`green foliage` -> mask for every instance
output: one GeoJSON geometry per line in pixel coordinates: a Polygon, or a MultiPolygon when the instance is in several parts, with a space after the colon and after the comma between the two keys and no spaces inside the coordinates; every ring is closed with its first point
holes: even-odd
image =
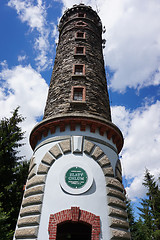
{"type": "Polygon", "coordinates": [[[133,206],[131,202],[132,201],[127,198],[126,201],[127,210],[129,225],[130,227],[131,237],[133,240],[135,235],[136,229],[136,224],[134,219],[133,206]]]}
{"type": "Polygon", "coordinates": [[[141,199],[141,207],[138,208],[140,212],[139,216],[140,216],[138,220],[134,221],[133,211],[130,210],[130,208],[131,204],[127,209],[129,216],[129,221],[132,239],[135,240],[142,240],[140,239],[147,240],[159,240],[160,238],[160,191],[156,182],[153,175],[150,174],[148,170],[147,169],[145,173],[143,185],[146,187],[147,191],[146,195],[144,199],[141,199]]]}
{"type": "Polygon", "coordinates": [[[5,240],[12,239],[15,228],[18,215],[23,193],[23,185],[25,184],[28,173],[28,164],[26,161],[22,161],[23,157],[18,155],[19,153],[19,149],[23,144],[20,142],[24,139],[24,134],[19,126],[19,124],[25,119],[18,114],[18,107],[13,113],[12,118],[5,118],[1,120],[0,125],[0,175],[1,179],[0,186],[0,230],[0,239],[5,240]]]}

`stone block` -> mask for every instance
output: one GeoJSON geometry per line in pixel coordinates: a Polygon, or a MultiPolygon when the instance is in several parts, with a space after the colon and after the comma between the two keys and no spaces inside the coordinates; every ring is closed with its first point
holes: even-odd
{"type": "Polygon", "coordinates": [[[122,200],[119,199],[115,197],[108,197],[108,205],[111,206],[115,206],[121,208],[125,210],[126,208],[126,203],[122,200]]]}
{"type": "Polygon", "coordinates": [[[126,231],[113,229],[112,231],[112,235],[111,240],[118,240],[116,239],[123,240],[130,240],[131,238],[130,232],[126,231]]]}
{"type": "Polygon", "coordinates": [[[38,231],[38,227],[31,227],[33,228],[29,228],[17,229],[15,233],[15,237],[16,239],[33,238],[37,237],[38,231]]]}
{"type": "Polygon", "coordinates": [[[114,176],[113,168],[111,167],[103,167],[102,169],[105,176],[111,177],[115,177],[114,176]]]}
{"type": "Polygon", "coordinates": [[[33,187],[31,188],[26,190],[24,194],[24,198],[25,198],[32,195],[40,194],[44,192],[44,185],[40,186],[33,187]]]}
{"type": "Polygon", "coordinates": [[[124,210],[123,210],[116,208],[109,207],[109,216],[115,217],[119,217],[122,218],[127,219],[127,212],[124,210]]]}
{"type": "Polygon", "coordinates": [[[117,161],[116,168],[120,171],[118,172],[122,173],[121,163],[119,159],[117,161]]]}
{"type": "Polygon", "coordinates": [[[33,157],[30,159],[29,171],[29,173],[36,164],[35,161],[35,157],[33,157]]]}
{"type": "Polygon", "coordinates": [[[55,160],[52,155],[47,152],[44,156],[42,160],[42,164],[43,163],[47,164],[51,166],[53,164],[55,160]]]}
{"type": "Polygon", "coordinates": [[[32,216],[28,217],[21,218],[18,220],[18,224],[17,222],[19,229],[20,227],[31,226],[36,226],[37,225],[38,227],[40,220],[40,216],[38,216],[30,217],[32,216]]]}
{"type": "Polygon", "coordinates": [[[41,162],[38,168],[37,174],[47,174],[50,167],[50,166],[42,164],[41,162]]]}
{"type": "Polygon", "coordinates": [[[110,227],[116,228],[120,228],[129,229],[129,225],[128,221],[119,219],[117,218],[112,218],[111,216],[111,222],[110,227]]]}
{"type": "Polygon", "coordinates": [[[32,205],[37,205],[42,203],[43,199],[43,194],[40,195],[32,196],[31,196],[23,199],[22,206],[23,207],[29,206],[32,205]]]}
{"type": "Polygon", "coordinates": [[[106,166],[110,166],[110,162],[107,156],[105,155],[99,159],[98,162],[98,163],[102,168],[106,166]]]}
{"type": "Polygon", "coordinates": [[[95,145],[91,142],[86,140],[85,138],[84,143],[84,152],[89,155],[90,155],[95,145]]]}
{"type": "Polygon", "coordinates": [[[114,187],[118,189],[122,192],[124,191],[124,188],[121,182],[115,178],[106,177],[106,186],[110,187],[114,187]]]}
{"type": "Polygon", "coordinates": [[[104,154],[100,147],[96,146],[96,147],[93,152],[91,156],[96,160],[101,156],[104,154]]]}
{"type": "Polygon", "coordinates": [[[64,140],[59,143],[60,146],[64,154],[67,153],[71,152],[71,140],[69,139],[65,140],[64,140]]]}
{"type": "Polygon", "coordinates": [[[122,181],[122,176],[118,169],[116,169],[116,177],[121,183],[122,181]]]}
{"type": "Polygon", "coordinates": [[[28,180],[32,178],[32,177],[36,175],[36,168],[37,170],[36,166],[37,165],[35,165],[30,172],[28,176],[28,180]]]}
{"type": "Polygon", "coordinates": [[[35,215],[36,214],[40,214],[41,212],[41,205],[36,205],[34,206],[29,206],[21,209],[20,214],[21,217],[26,216],[35,215]]]}
{"type": "Polygon", "coordinates": [[[57,144],[53,146],[49,151],[56,159],[59,158],[62,154],[60,150],[60,149],[57,144]]]}
{"type": "Polygon", "coordinates": [[[34,186],[42,184],[44,184],[46,179],[46,176],[45,175],[41,176],[41,175],[36,176],[38,175],[35,176],[29,180],[27,181],[26,188],[27,189],[34,186]]]}
{"type": "Polygon", "coordinates": [[[108,196],[113,196],[118,198],[122,200],[125,200],[125,196],[124,193],[120,192],[122,191],[117,190],[107,187],[108,192],[108,196]]]}

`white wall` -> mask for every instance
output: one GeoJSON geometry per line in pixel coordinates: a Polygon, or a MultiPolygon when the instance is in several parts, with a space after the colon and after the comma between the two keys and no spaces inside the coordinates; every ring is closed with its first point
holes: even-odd
{"type": "Polygon", "coordinates": [[[66,209],[69,209],[74,206],[80,207],[81,210],[85,210],[91,212],[96,215],[100,216],[101,222],[101,230],[102,230],[101,234],[100,239],[106,240],[106,235],[110,239],[109,235],[110,235],[108,224],[108,213],[106,195],[105,179],[102,170],[98,164],[90,157],[89,157],[84,154],[82,155],[69,154],[63,156],[56,161],[52,166],[49,171],[47,176],[43,204],[39,231],[38,240],[48,239],[48,230],[49,218],[50,214],[53,214],[66,209]],[[60,185],[60,180],[61,174],[63,170],[68,164],[75,164],[80,165],[78,164],[83,164],[88,166],[93,175],[93,183],[90,189],[86,192],[82,194],[78,195],[72,195],[68,193],[64,192],[60,185]]]}

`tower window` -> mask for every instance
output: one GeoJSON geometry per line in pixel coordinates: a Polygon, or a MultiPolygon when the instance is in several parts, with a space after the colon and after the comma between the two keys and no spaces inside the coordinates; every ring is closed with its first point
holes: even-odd
{"type": "Polygon", "coordinates": [[[84,13],[78,13],[78,17],[85,18],[86,16],[86,14],[84,13]]]}
{"type": "Polygon", "coordinates": [[[79,47],[75,47],[75,49],[74,54],[79,55],[85,55],[85,47],[83,46],[77,46],[79,47]]]}
{"type": "Polygon", "coordinates": [[[83,64],[76,64],[74,65],[73,74],[76,75],[85,75],[85,65],[83,64]]]}
{"type": "Polygon", "coordinates": [[[71,93],[71,100],[74,101],[80,101],[84,102],[85,100],[85,98],[86,90],[84,86],[72,86],[71,93]]]}
{"type": "Polygon", "coordinates": [[[73,100],[78,101],[82,101],[83,97],[83,89],[81,88],[76,88],[75,90],[74,88],[73,100]]]}
{"type": "Polygon", "coordinates": [[[81,32],[79,31],[77,32],[76,33],[76,38],[83,39],[85,39],[85,32],[81,32]]]}

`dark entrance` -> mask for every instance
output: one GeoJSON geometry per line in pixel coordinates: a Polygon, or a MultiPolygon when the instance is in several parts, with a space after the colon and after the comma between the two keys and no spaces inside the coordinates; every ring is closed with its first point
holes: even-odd
{"type": "Polygon", "coordinates": [[[78,223],[66,222],[67,223],[58,224],[57,227],[57,235],[56,240],[91,240],[91,225],[87,225],[82,223],[78,223]]]}

